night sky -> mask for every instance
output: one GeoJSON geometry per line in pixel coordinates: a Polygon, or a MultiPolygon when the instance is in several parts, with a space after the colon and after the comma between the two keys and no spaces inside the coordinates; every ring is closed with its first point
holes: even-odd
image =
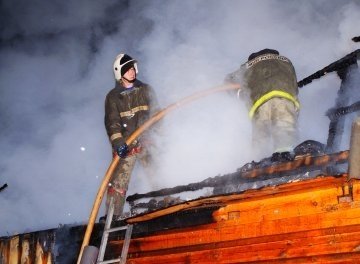
{"type": "MultiPolygon", "coordinates": [[[[108,91],[114,87],[112,64],[116,55],[125,51],[139,61],[139,79],[153,86],[162,108],[195,92],[222,84],[226,74],[233,71],[246,61],[249,54],[264,48],[273,48],[292,60],[300,80],[360,47],[350,39],[360,35],[360,1],[311,0],[297,1],[273,0],[264,1],[172,0],[148,0],[126,1],[108,0],[54,1],[36,0],[32,1],[2,0],[0,6],[0,186],[7,183],[8,187],[0,193],[0,236],[56,227],[60,224],[83,223],[87,221],[98,187],[111,160],[111,150],[104,127],[104,100],[108,91]]],[[[206,178],[233,172],[251,159],[251,126],[244,103],[228,92],[210,97],[178,110],[163,121],[163,137],[157,139],[160,148],[156,160],[157,178],[149,179],[140,166],[135,169],[128,193],[143,192],[202,180],[206,178]]],[[[340,82],[334,73],[325,77],[300,90],[301,109],[299,122],[300,142],[311,139],[326,143],[329,121],[325,115],[326,109],[333,107],[340,82]]],[[[346,149],[348,142],[346,137],[342,145],[346,149]]],[[[103,206],[100,214],[104,214],[103,206]]]]}

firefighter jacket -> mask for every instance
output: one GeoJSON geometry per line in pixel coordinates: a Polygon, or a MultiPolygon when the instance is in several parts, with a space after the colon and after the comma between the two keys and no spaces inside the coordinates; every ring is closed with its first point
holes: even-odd
{"type": "Polygon", "coordinates": [[[113,148],[121,140],[123,143],[137,128],[143,124],[158,107],[153,89],[149,85],[136,80],[132,88],[126,88],[116,81],[116,87],[114,88],[107,94],[105,102],[105,127],[113,148]]]}
{"type": "Polygon", "coordinates": [[[242,89],[241,93],[249,99],[249,116],[252,118],[257,109],[264,103],[275,97],[285,98],[293,102],[297,108],[301,107],[297,98],[298,92],[297,80],[295,70],[290,60],[283,56],[269,53],[270,54],[263,54],[256,57],[242,65],[241,65],[240,69],[228,75],[226,81],[232,82],[234,81],[242,83],[242,89]]]}

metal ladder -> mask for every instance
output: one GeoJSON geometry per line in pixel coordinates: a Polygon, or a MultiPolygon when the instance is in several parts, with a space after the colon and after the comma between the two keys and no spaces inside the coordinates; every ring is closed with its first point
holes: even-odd
{"type": "Polygon", "coordinates": [[[130,243],[133,226],[134,225],[128,225],[119,227],[111,228],[112,218],[113,220],[114,208],[114,203],[113,198],[111,198],[107,216],[105,224],[102,238],[100,246],[97,260],[96,264],[101,264],[116,263],[125,264],[127,259],[127,255],[130,243]],[[104,262],[104,257],[106,248],[108,241],[109,234],[113,232],[121,231],[122,230],[126,230],[123,247],[122,249],[121,256],[118,258],[110,260],[105,260],[104,262]]]}

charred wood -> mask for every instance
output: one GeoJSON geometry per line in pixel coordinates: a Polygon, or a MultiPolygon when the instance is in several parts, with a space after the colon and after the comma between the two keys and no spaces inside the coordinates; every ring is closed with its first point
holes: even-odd
{"type": "MultiPolygon", "coordinates": [[[[132,234],[132,238],[140,237],[146,234],[147,235],[153,234],[159,231],[165,230],[169,230],[177,228],[182,228],[205,224],[209,224],[214,222],[214,219],[212,215],[214,211],[221,207],[218,205],[209,205],[209,206],[197,208],[193,208],[190,210],[186,210],[173,213],[157,218],[147,221],[139,223],[134,224],[132,234]]],[[[125,232],[114,232],[109,235],[109,240],[120,240],[125,238],[125,232]]],[[[127,225],[126,220],[114,222],[114,227],[127,225]]]]}
{"type": "MultiPolygon", "coordinates": [[[[150,202],[143,203],[139,203],[135,204],[131,202],[130,205],[131,206],[131,210],[136,210],[140,208],[144,208],[151,211],[170,206],[175,204],[179,204],[180,203],[185,202],[185,200],[183,200],[179,197],[175,197],[167,196],[162,199],[163,200],[157,201],[157,200],[153,198],[148,201],[150,202]]],[[[133,211],[132,214],[134,214],[133,211]]]]}
{"type": "Polygon", "coordinates": [[[360,49],[358,49],[353,52],[338,60],[332,63],[320,70],[309,76],[298,82],[298,87],[300,88],[310,83],[314,80],[320,78],[328,73],[336,71],[337,72],[345,69],[352,65],[357,63],[357,59],[359,59],[360,57],[360,49]]]}
{"type": "Polygon", "coordinates": [[[8,187],[8,184],[5,183],[4,185],[0,187],[0,192],[4,190],[4,189],[8,187]]]}
{"type": "MultiPolygon", "coordinates": [[[[357,69],[358,65],[354,64],[346,68],[342,69],[337,72],[342,81],[341,80],[341,85],[337,96],[335,108],[340,109],[350,104],[353,97],[351,94],[353,89],[351,83],[350,78],[348,78],[353,70],[357,69]]],[[[345,121],[345,117],[342,115],[340,115],[336,118],[331,120],[329,127],[328,137],[326,149],[328,153],[330,153],[338,151],[342,138],[344,129],[345,121]]]]}
{"type": "Polygon", "coordinates": [[[360,101],[357,102],[349,106],[336,108],[332,108],[327,111],[326,114],[329,118],[331,121],[336,120],[340,117],[344,115],[359,111],[360,111],[360,101]]]}
{"type": "Polygon", "coordinates": [[[273,175],[280,175],[285,173],[294,172],[298,173],[310,171],[317,170],[321,169],[322,170],[329,166],[338,164],[347,163],[349,155],[349,151],[342,151],[337,153],[319,156],[315,157],[309,156],[304,156],[296,158],[294,161],[266,167],[262,168],[256,168],[250,171],[242,173],[242,178],[255,178],[260,176],[273,175]]]}
{"type": "MultiPolygon", "coordinates": [[[[300,174],[308,174],[309,172],[319,170],[326,174],[328,168],[334,165],[348,163],[349,151],[343,151],[341,152],[327,155],[315,156],[306,155],[298,157],[296,157],[294,161],[278,163],[274,163],[268,166],[268,163],[260,164],[262,162],[246,164],[236,172],[231,174],[220,176],[211,177],[199,182],[186,185],[177,186],[172,188],[167,188],[142,194],[136,194],[128,196],[126,200],[132,204],[136,200],[144,198],[150,198],[175,194],[188,191],[194,191],[209,187],[214,187],[234,185],[267,179],[281,177],[285,175],[300,174]]],[[[156,207],[156,204],[152,205],[147,204],[148,207],[156,207]]],[[[144,203],[142,206],[146,206],[144,203]]]]}
{"type": "Polygon", "coordinates": [[[199,190],[206,187],[214,187],[218,185],[228,183],[232,178],[236,178],[239,174],[237,173],[233,173],[233,174],[222,176],[217,176],[208,178],[200,182],[187,184],[188,185],[182,185],[170,188],[166,188],[159,190],[150,192],[143,194],[135,194],[128,196],[126,200],[129,202],[132,202],[139,199],[152,197],[165,196],[184,192],[189,191],[194,191],[199,190]]]}
{"type": "Polygon", "coordinates": [[[354,37],[351,39],[355,42],[360,42],[360,36],[356,36],[358,37],[354,37]]]}

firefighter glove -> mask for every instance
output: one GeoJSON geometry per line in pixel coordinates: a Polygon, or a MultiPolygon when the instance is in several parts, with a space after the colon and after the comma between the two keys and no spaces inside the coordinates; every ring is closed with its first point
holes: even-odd
{"type": "Polygon", "coordinates": [[[129,151],[128,146],[125,141],[121,136],[120,138],[118,138],[113,142],[113,146],[114,152],[116,152],[121,158],[125,158],[127,155],[129,151]]]}
{"type": "Polygon", "coordinates": [[[119,156],[119,157],[124,158],[126,157],[129,151],[128,145],[125,142],[124,144],[116,148],[116,151],[119,156]]]}

